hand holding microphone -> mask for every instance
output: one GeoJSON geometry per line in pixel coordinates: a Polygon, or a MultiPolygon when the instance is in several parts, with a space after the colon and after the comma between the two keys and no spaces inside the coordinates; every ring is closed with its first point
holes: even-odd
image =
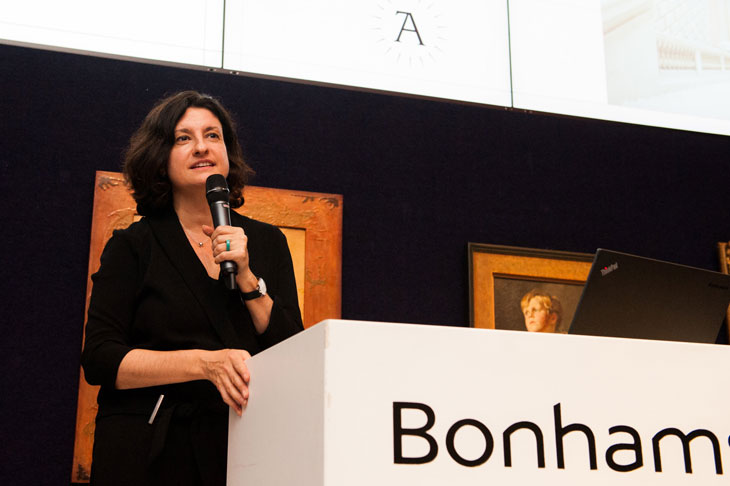
{"type": "Polygon", "coordinates": [[[216,263],[220,264],[227,288],[233,291],[240,282],[241,299],[245,304],[251,314],[252,320],[258,333],[263,333],[267,329],[271,316],[273,301],[268,295],[266,285],[263,278],[257,278],[252,272],[249,265],[248,238],[242,228],[230,225],[229,191],[224,176],[215,174],[208,177],[206,181],[206,197],[210,206],[213,221],[215,229],[208,226],[203,226],[203,231],[211,237],[213,253],[216,263]]]}
{"type": "MultiPolygon", "coordinates": [[[[213,223],[215,228],[222,226],[230,226],[229,190],[224,176],[219,174],[213,174],[206,179],[206,198],[210,206],[213,223]]],[[[236,262],[228,260],[220,262],[220,265],[226,287],[230,290],[236,289],[236,277],[238,270],[236,262]]],[[[222,242],[216,242],[215,239],[221,239],[220,235],[215,237],[213,242],[214,248],[214,255],[216,255],[215,251],[221,246],[222,242]]],[[[231,251],[231,238],[224,239],[225,245],[225,251],[231,251]]],[[[209,236],[213,235],[212,231],[209,236]]]]}

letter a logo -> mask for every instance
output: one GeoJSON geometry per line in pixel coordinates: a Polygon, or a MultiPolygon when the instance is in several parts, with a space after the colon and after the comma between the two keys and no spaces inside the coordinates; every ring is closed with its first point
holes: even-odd
{"type": "Polygon", "coordinates": [[[410,12],[397,11],[395,15],[403,14],[404,16],[403,24],[402,25],[397,38],[396,37],[396,42],[400,42],[401,37],[404,31],[409,32],[415,33],[418,39],[419,45],[424,45],[414,19],[410,12]],[[406,27],[409,21],[410,19],[410,27],[406,27]]]}

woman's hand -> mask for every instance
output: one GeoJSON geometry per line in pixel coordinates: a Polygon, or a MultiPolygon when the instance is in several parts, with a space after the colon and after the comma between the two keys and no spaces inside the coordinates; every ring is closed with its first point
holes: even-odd
{"type": "Polygon", "coordinates": [[[252,356],[246,351],[241,349],[226,349],[213,351],[196,349],[168,351],[157,351],[137,348],[128,352],[120,363],[115,384],[118,389],[128,389],[179,383],[204,379],[211,381],[217,388],[224,402],[235,410],[239,417],[248,401],[250,375],[245,361],[252,356]]]}
{"type": "Polygon", "coordinates": [[[222,225],[215,228],[203,224],[202,228],[205,234],[209,236],[211,240],[211,246],[215,263],[219,264],[224,261],[232,261],[237,264],[239,273],[246,273],[249,269],[249,255],[247,246],[248,238],[241,227],[222,225]]]}
{"type": "Polygon", "coordinates": [[[247,246],[248,238],[242,228],[222,225],[214,229],[208,225],[203,225],[202,229],[211,239],[211,246],[215,263],[219,264],[225,261],[232,261],[236,263],[238,268],[236,279],[238,286],[242,292],[249,292],[257,288],[258,282],[256,277],[250,269],[249,264],[249,255],[247,246]]]}
{"type": "Polygon", "coordinates": [[[206,378],[216,386],[224,402],[235,410],[236,414],[241,416],[243,409],[247,404],[249,396],[248,384],[251,377],[244,361],[251,357],[247,351],[238,349],[224,349],[216,351],[208,351],[203,356],[203,372],[206,378]]]}

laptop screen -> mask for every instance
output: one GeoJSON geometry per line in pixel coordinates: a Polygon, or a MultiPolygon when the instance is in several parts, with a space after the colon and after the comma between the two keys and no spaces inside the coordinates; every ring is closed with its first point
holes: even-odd
{"type": "Polygon", "coordinates": [[[709,343],[715,343],[730,302],[730,275],[602,249],[598,249],[570,328],[569,333],[574,334],[709,343]]]}

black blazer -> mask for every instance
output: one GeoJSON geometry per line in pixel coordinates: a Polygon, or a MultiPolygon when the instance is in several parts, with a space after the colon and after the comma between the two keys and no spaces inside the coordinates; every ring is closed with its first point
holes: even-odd
{"type": "MultiPolygon", "coordinates": [[[[221,280],[211,279],[189,243],[174,211],[170,210],[158,216],[143,218],[126,229],[115,231],[103,251],[100,269],[92,278],[94,284],[89,308],[82,362],[87,382],[101,385],[98,402],[96,442],[100,442],[100,433],[108,440],[118,440],[109,430],[128,431],[130,417],[138,417],[140,424],[145,424],[161,394],[165,395],[161,412],[168,422],[180,409],[180,404],[227,412],[218,392],[210,382],[201,381],[118,391],[114,386],[119,365],[126,353],[135,348],[161,350],[243,348],[253,355],[303,329],[292,263],[285,237],[278,228],[231,212],[232,224],[243,228],[247,235],[251,269],[256,276],[264,279],[274,304],[269,325],[265,333],[257,336],[250,316],[237,290],[228,291],[221,280]]],[[[140,425],[140,430],[128,439],[133,450],[143,450],[147,458],[151,447],[147,429],[140,425]]],[[[118,454],[97,452],[95,443],[94,464],[107,461],[103,457],[112,454],[111,460],[119,462],[118,454]]],[[[157,448],[170,446],[165,440],[166,430],[161,438],[157,437],[157,448]]]]}

